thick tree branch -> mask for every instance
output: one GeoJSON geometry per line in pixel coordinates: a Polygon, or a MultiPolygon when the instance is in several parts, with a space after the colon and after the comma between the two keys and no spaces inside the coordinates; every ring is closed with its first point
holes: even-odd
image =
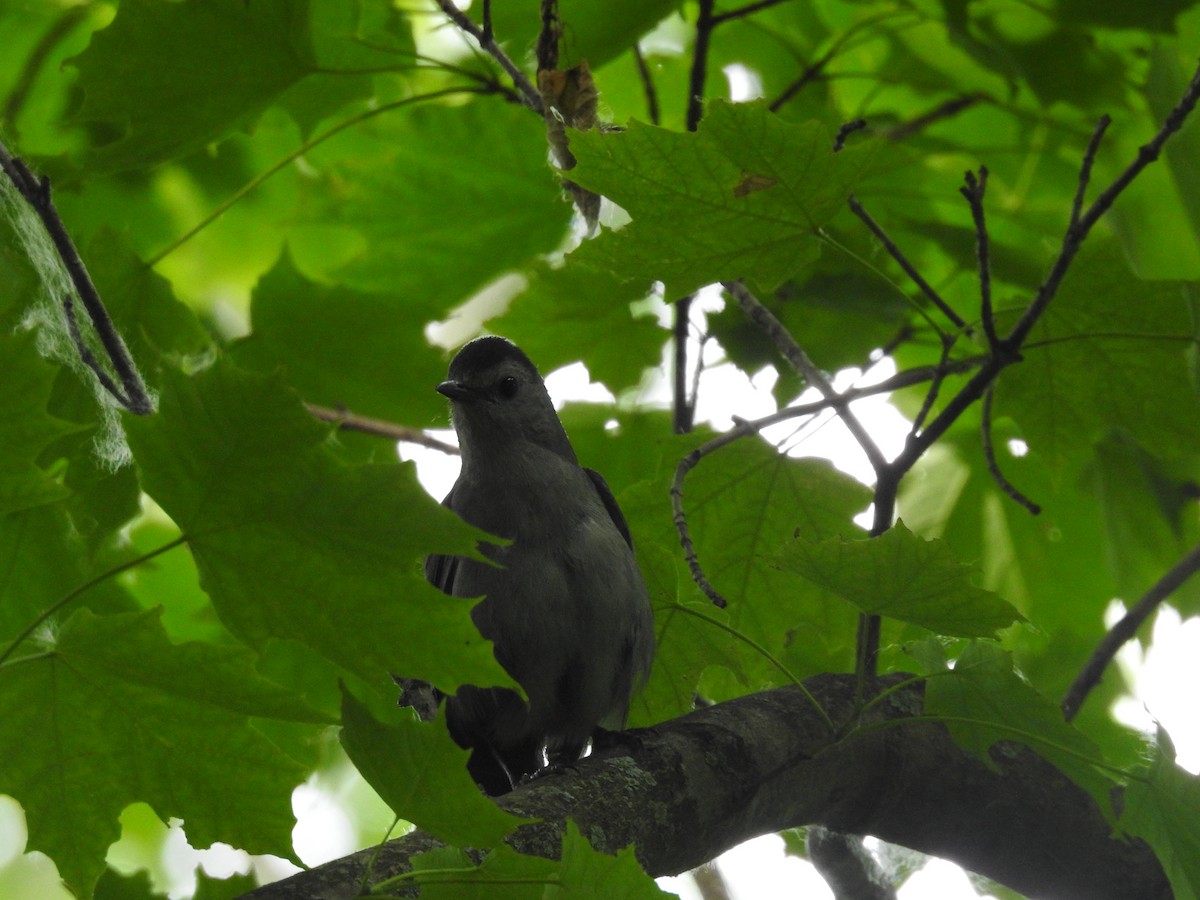
{"type": "MultiPolygon", "coordinates": [[[[673,874],[696,867],[750,837],[813,822],[842,833],[868,834],[957,862],[1021,892],[1061,900],[1168,900],[1171,891],[1155,856],[1143,843],[1112,839],[1109,826],[1089,796],[1032,751],[1008,742],[993,748],[990,766],[954,745],[943,726],[927,720],[904,722],[922,713],[922,689],[914,685],[896,691],[866,710],[866,728],[839,739],[798,689],[782,688],[725,702],[652,728],[629,732],[621,750],[583,760],[575,770],[536,781],[499,800],[509,811],[543,820],[516,830],[508,842],[522,852],[554,858],[569,816],[600,850],[612,853],[633,843],[644,868],[652,875],[673,874]]],[[[375,847],[254,891],[256,900],[325,896],[354,896],[368,860],[374,858],[373,879],[380,880],[406,870],[411,856],[432,846],[430,837],[419,831],[389,843],[377,855],[375,847]]],[[[836,722],[854,716],[856,683],[853,676],[820,675],[805,682],[836,722]]]]}

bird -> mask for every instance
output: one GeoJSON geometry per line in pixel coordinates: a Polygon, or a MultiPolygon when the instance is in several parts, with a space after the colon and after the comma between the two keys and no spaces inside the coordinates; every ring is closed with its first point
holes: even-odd
{"type": "Polygon", "coordinates": [[[447,379],[435,388],[448,399],[463,461],[459,476],[442,503],[470,524],[508,542],[480,542],[480,551],[492,564],[461,556],[434,554],[425,559],[425,577],[441,591],[456,597],[483,597],[470,614],[481,636],[492,642],[496,660],[524,691],[525,697],[510,688],[464,685],[445,699],[446,724],[454,741],[471,752],[467,769],[487,795],[507,793],[525,780],[576,762],[594,736],[624,728],[632,695],[646,682],[655,652],[652,609],[647,588],[635,558],[630,530],[612,492],[600,473],[580,465],[535,364],[514,343],[494,335],[470,340],[450,361],[447,379]]]}

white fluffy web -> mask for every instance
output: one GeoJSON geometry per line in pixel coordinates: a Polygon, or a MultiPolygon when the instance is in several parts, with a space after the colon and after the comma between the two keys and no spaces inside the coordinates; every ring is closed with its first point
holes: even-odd
{"type": "MultiPolygon", "coordinates": [[[[106,469],[115,470],[130,462],[131,456],[120,421],[118,401],[105,389],[81,357],[71,336],[62,297],[76,298],[76,319],[87,318],[80,309],[74,285],[39,217],[8,178],[0,176],[0,207],[38,275],[39,285],[36,298],[21,318],[20,329],[36,331],[36,347],[42,356],[71,368],[81,380],[90,385],[100,411],[100,426],[93,441],[94,455],[106,469]]],[[[97,359],[106,359],[108,354],[96,347],[93,352],[97,359]]],[[[81,327],[81,332],[86,342],[91,335],[91,329],[81,327]]]]}

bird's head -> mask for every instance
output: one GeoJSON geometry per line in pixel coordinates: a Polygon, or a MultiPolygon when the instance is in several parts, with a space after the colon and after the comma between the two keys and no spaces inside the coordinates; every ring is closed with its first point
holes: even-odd
{"type": "Polygon", "coordinates": [[[575,457],[540,375],[529,357],[513,343],[498,336],[484,336],[471,341],[460,350],[449,366],[448,378],[437,386],[437,390],[452,401],[452,416],[466,463],[473,457],[512,448],[522,442],[529,442],[551,450],[573,461],[575,457]]]}

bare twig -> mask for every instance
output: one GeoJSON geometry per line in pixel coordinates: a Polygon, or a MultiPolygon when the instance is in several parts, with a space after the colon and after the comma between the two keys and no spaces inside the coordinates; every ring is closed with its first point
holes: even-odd
{"type": "MultiPolygon", "coordinates": [[[[739,439],[762,432],[765,428],[793,418],[813,415],[836,406],[835,401],[823,400],[786,408],[756,420],[737,420],[735,427],[701,446],[683,458],[677,466],[670,493],[674,520],[687,563],[697,585],[717,606],[724,608],[728,602],[709,582],[699,562],[691,536],[683,503],[683,484],[688,474],[705,457],[739,439]]],[[[836,400],[846,403],[858,398],[892,391],[917,384],[945,374],[952,370],[963,370],[981,362],[982,357],[939,367],[921,367],[903,372],[875,385],[847,390],[836,400]]]]}
{"type": "MultiPolygon", "coordinates": [[[[674,336],[674,428],[676,433],[689,433],[693,427],[696,397],[688,397],[687,362],[687,343],[690,327],[690,311],[694,294],[679,299],[675,304],[674,336]]],[[[696,132],[703,115],[703,102],[706,82],[709,41],[715,24],[713,20],[714,0],[699,0],[699,10],[688,87],[686,114],[686,127],[689,132],[696,132]]]]}
{"type": "Polygon", "coordinates": [[[959,330],[966,330],[966,323],[949,305],[921,274],[874,218],[870,215],[856,198],[852,196],[847,200],[851,210],[862,221],[881,243],[889,254],[923,293],[946,318],[959,330]]]}
{"type": "MultiPolygon", "coordinates": [[[[1155,136],[1139,150],[1138,155],[1086,211],[1068,225],[1059,253],[1031,302],[1008,336],[1001,339],[999,344],[970,379],[921,433],[908,442],[898,457],[891,462],[888,476],[896,485],[930,446],[944,434],[972,404],[980,400],[1003,369],[1021,359],[1021,351],[1030,333],[1053,298],[1080,247],[1098,220],[1112,205],[1121,193],[1159,154],[1167,139],[1180,128],[1200,98],[1200,65],[1184,93],[1155,136]]],[[[1101,120],[1090,142],[1081,166],[1077,196],[1085,190],[1105,123],[1101,120]]]]}
{"type": "MultiPolygon", "coordinates": [[[[475,38],[481,48],[494,58],[508,74],[521,95],[525,104],[538,113],[543,113],[541,96],[537,89],[516,63],[499,47],[492,34],[487,33],[464,13],[457,8],[452,0],[436,0],[438,7],[459,29],[475,38]]],[[[488,24],[490,32],[490,11],[488,24]]],[[[489,11],[490,7],[485,7],[485,12],[489,11]]]]}
{"type": "Polygon", "coordinates": [[[100,364],[83,337],[75,314],[73,298],[68,294],[63,297],[62,304],[69,334],[81,360],[93,373],[106,392],[126,405],[123,393],[100,364]]]}
{"type": "Polygon", "coordinates": [[[712,31],[715,26],[714,15],[714,0],[699,0],[699,14],[696,27],[692,64],[689,77],[686,125],[688,131],[696,131],[703,114],[703,104],[706,82],[709,45],[712,31]]]}
{"type": "Polygon", "coordinates": [[[1152,612],[1200,568],[1200,546],[1197,546],[1159,580],[1139,601],[1131,610],[1107,632],[1068,691],[1061,704],[1065,718],[1069,721],[1073,719],[1092,689],[1099,684],[1104,671],[1121,646],[1135,636],[1139,628],[1152,612]]]}
{"type": "Polygon", "coordinates": [[[687,295],[676,302],[673,329],[673,355],[674,359],[673,372],[673,426],[676,434],[684,434],[691,431],[694,423],[696,396],[689,394],[687,373],[688,365],[687,343],[690,331],[690,310],[695,295],[687,295]]]}
{"type": "Polygon", "coordinates": [[[716,15],[713,18],[714,25],[718,25],[728,21],[744,18],[757,12],[775,6],[788,0],[758,0],[758,1],[728,12],[716,15]]]}
{"type": "Polygon", "coordinates": [[[74,318],[70,296],[62,298],[70,332],[82,360],[98,378],[104,389],[126,409],[138,415],[146,415],[153,411],[153,403],[123,340],[111,319],[63,222],[52,201],[50,184],[47,178],[38,179],[22,160],[11,155],[4,145],[0,143],[0,167],[24,199],[37,214],[53,243],[114,370],[120,382],[120,387],[108,376],[84,343],[74,318]]]}
{"type": "Polygon", "coordinates": [[[0,118],[4,122],[10,138],[15,141],[17,121],[32,87],[44,64],[56,46],[94,11],[90,3],[68,6],[38,41],[24,63],[10,91],[0,118]]]}
{"type": "Polygon", "coordinates": [[[986,220],[984,205],[988,175],[988,169],[981,165],[978,176],[969,171],[965,175],[965,185],[959,190],[969,204],[975,228],[977,249],[977,264],[981,298],[981,318],[984,331],[990,349],[995,353],[1000,343],[996,332],[992,305],[990,259],[990,243],[986,220]]]}
{"type": "Polygon", "coordinates": [[[836,54],[838,47],[833,47],[816,61],[811,64],[775,99],[769,105],[770,111],[776,112],[811,82],[817,79],[836,54]]]}
{"type": "Polygon", "coordinates": [[[737,439],[753,432],[748,426],[738,426],[687,454],[678,464],[670,491],[673,519],[688,566],[694,581],[716,607],[727,608],[728,602],[709,582],[699,562],[683,505],[683,483],[689,471],[698,464],[703,457],[737,439]]]}
{"type": "Polygon", "coordinates": [[[884,130],[884,136],[893,141],[900,141],[922,130],[935,122],[952,117],[981,101],[990,99],[986,93],[976,92],[947,100],[931,110],[905,122],[900,123],[884,130]]]}
{"type": "Polygon", "coordinates": [[[1039,504],[1035,503],[1008,481],[1000,470],[995,454],[992,435],[992,413],[993,385],[988,388],[983,397],[981,414],[982,424],[981,429],[984,454],[989,473],[1003,492],[1033,515],[1039,515],[1042,510],[1039,504]]]}
{"type": "MultiPolygon", "coordinates": [[[[1031,331],[1054,296],[1075,255],[1092,228],[1111,207],[1117,198],[1148,165],[1157,160],[1166,141],[1180,129],[1200,98],[1200,67],[1198,67],[1179,102],[1168,115],[1163,125],[1148,143],[1140,147],[1136,157],[1078,219],[1073,219],[1067,228],[1058,257],[1034,299],[1006,339],[1006,343],[1018,348],[1031,331]]],[[[1107,124],[1101,119],[1090,143],[1080,173],[1078,195],[1082,194],[1086,189],[1099,139],[1107,124]]]]}
{"type": "Polygon", "coordinates": [[[1069,221],[1071,226],[1077,226],[1080,220],[1093,165],[1102,139],[1108,127],[1111,123],[1111,118],[1107,115],[1102,115],[1098,121],[1084,155],[1078,180],[1076,193],[1073,200],[1071,216],[1069,221]]]}
{"type": "Polygon", "coordinates": [[[491,12],[491,0],[482,0],[482,24],[481,33],[483,38],[481,45],[492,42],[494,42],[494,35],[491,12]]]}
{"type": "Polygon", "coordinates": [[[155,549],[135,558],[119,564],[95,576],[68,592],[37,615],[0,653],[0,666],[10,659],[15,652],[27,639],[38,631],[47,621],[60,612],[74,600],[95,586],[121,573],[136,567],[187,542],[190,538],[183,534],[155,549]]]}
{"type": "Polygon", "coordinates": [[[401,442],[413,443],[451,455],[459,455],[460,451],[457,446],[444,442],[427,434],[422,430],[352,413],[346,410],[331,408],[305,402],[307,411],[316,418],[336,425],[342,430],[354,431],[401,442]]]}
{"type": "Polygon", "coordinates": [[[657,92],[651,72],[639,45],[635,43],[633,47],[633,54],[639,77],[642,83],[646,99],[648,117],[651,124],[658,125],[660,121],[660,116],[657,92]]]}
{"type": "Polygon", "coordinates": [[[741,282],[727,281],[721,285],[733,295],[749,319],[761,329],[795,369],[831,404],[867,457],[873,469],[878,473],[886,468],[887,462],[875,442],[850,409],[848,403],[837,392],[822,372],[811,360],[780,321],[741,282]]]}
{"type": "Polygon", "coordinates": [[[934,373],[918,414],[914,419],[909,432],[910,436],[914,436],[920,432],[940,393],[941,385],[948,370],[949,355],[954,343],[954,337],[947,335],[942,335],[941,342],[941,356],[938,364],[934,369],[934,373]]]}
{"type": "Polygon", "coordinates": [[[479,87],[468,86],[440,89],[424,94],[410,96],[360,112],[316,134],[254,177],[210,212],[187,231],[146,261],[145,265],[150,268],[178,249],[210,225],[230,208],[286,167],[319,145],[346,129],[375,117],[413,104],[459,94],[488,94],[508,91],[498,85],[489,82],[479,87]]]}
{"type": "Polygon", "coordinates": [[[850,134],[868,127],[866,119],[858,118],[845,123],[840,127],[837,133],[831,150],[835,153],[840,152],[844,147],[846,141],[850,134]]]}

